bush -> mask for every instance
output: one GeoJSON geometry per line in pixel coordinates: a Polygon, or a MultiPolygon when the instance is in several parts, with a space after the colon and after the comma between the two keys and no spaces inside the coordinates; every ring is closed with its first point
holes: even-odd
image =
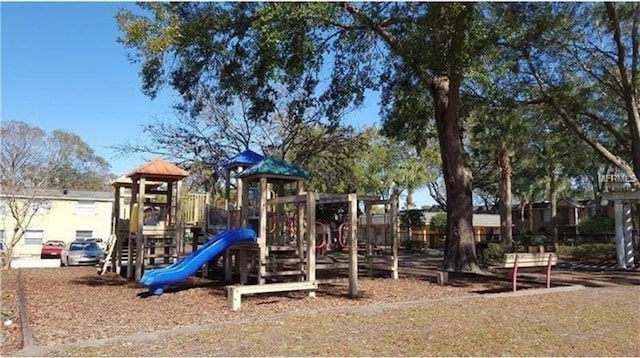
{"type": "Polygon", "coordinates": [[[616,245],[609,243],[589,243],[576,246],[570,246],[560,245],[558,253],[561,256],[570,257],[577,260],[596,260],[601,261],[616,260],[616,245]]]}
{"type": "Polygon", "coordinates": [[[411,252],[421,252],[425,250],[427,245],[424,241],[420,240],[409,240],[405,242],[405,249],[411,252]]]}
{"type": "Polygon", "coordinates": [[[505,251],[504,245],[500,243],[489,243],[487,248],[482,253],[482,261],[487,264],[491,265],[495,265],[503,263],[505,251]]]}
{"type": "Polygon", "coordinates": [[[531,231],[526,231],[525,233],[517,237],[516,240],[517,244],[525,247],[529,246],[533,246],[544,245],[550,243],[552,243],[552,239],[548,236],[542,231],[533,232],[531,231]]]}
{"type": "Polygon", "coordinates": [[[402,227],[409,228],[419,228],[425,226],[425,219],[422,210],[416,209],[411,210],[406,210],[400,213],[399,217],[402,227]]]}
{"type": "Polygon", "coordinates": [[[615,234],[615,223],[614,219],[604,216],[594,216],[592,217],[584,218],[577,224],[578,231],[580,235],[611,235],[615,234]]]}
{"type": "Polygon", "coordinates": [[[447,222],[447,213],[445,212],[438,212],[431,217],[429,224],[430,228],[437,231],[442,231],[446,228],[447,222]]]}
{"type": "Polygon", "coordinates": [[[575,248],[578,246],[560,245],[559,245],[557,254],[562,257],[572,257],[574,254],[575,248]]]}

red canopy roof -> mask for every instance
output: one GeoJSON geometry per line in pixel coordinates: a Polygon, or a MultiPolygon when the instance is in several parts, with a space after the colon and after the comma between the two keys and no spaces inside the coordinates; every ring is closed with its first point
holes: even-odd
{"type": "Polygon", "coordinates": [[[126,176],[129,177],[135,177],[139,176],[144,177],[155,177],[178,178],[183,178],[189,175],[189,172],[185,170],[180,168],[175,165],[164,160],[160,158],[156,158],[137,168],[126,176]]]}

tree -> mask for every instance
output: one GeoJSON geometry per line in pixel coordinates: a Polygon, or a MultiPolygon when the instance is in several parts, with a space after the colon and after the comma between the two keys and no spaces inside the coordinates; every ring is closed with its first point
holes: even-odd
{"type": "Polygon", "coordinates": [[[528,93],[520,98],[522,102],[539,104],[551,109],[556,113],[558,120],[604,159],[621,169],[639,187],[638,176],[640,172],[640,122],[638,93],[640,66],[640,55],[638,41],[640,21],[640,5],[636,3],[512,3],[497,5],[493,8],[501,19],[500,25],[510,30],[510,41],[503,46],[504,55],[519,59],[519,65],[513,67],[514,75],[523,83],[528,83],[528,93]]]}
{"type": "Polygon", "coordinates": [[[49,202],[38,195],[35,189],[50,188],[85,190],[104,189],[108,179],[107,171],[109,166],[104,159],[96,155],[90,147],[79,137],[71,133],[57,130],[49,134],[41,129],[19,121],[3,121],[0,127],[1,144],[0,149],[0,184],[1,190],[0,203],[4,213],[3,220],[12,219],[15,228],[7,244],[7,250],[4,268],[10,267],[14,247],[22,238],[28,229],[35,214],[48,206],[49,202]]]}
{"type": "MultiPolygon", "coordinates": [[[[475,154],[489,171],[496,167],[499,177],[499,187],[500,218],[501,224],[500,235],[506,248],[510,248],[513,242],[512,223],[512,181],[514,156],[523,154],[522,149],[530,138],[528,134],[530,130],[529,125],[521,111],[508,108],[491,108],[475,115],[479,117],[473,128],[472,146],[475,154]]],[[[492,173],[487,173],[482,177],[490,179],[485,184],[481,179],[479,184],[484,184],[488,192],[492,190],[491,185],[496,182],[492,180],[492,173]]]]}
{"type": "MultiPolygon", "coordinates": [[[[301,87],[307,88],[326,104],[323,111],[327,118],[336,121],[346,106],[362,104],[366,89],[376,89],[379,84],[401,79],[428,98],[432,106],[441,152],[448,207],[447,238],[444,268],[449,270],[474,271],[479,269],[476,261],[472,224],[472,174],[462,142],[463,134],[459,111],[461,86],[469,67],[483,52],[491,38],[484,12],[472,3],[290,3],[174,3],[170,4],[149,3],[141,5],[151,13],[148,18],[124,11],[117,16],[125,36],[121,40],[124,45],[138,51],[134,57],[142,62],[143,90],[152,97],[167,82],[182,95],[183,101],[198,109],[199,93],[204,89],[214,94],[219,102],[227,101],[232,94],[243,93],[251,98],[250,114],[257,119],[273,112],[275,89],[280,86],[290,89],[301,87]]],[[[427,117],[417,117],[416,121],[429,121],[427,117]]]]}

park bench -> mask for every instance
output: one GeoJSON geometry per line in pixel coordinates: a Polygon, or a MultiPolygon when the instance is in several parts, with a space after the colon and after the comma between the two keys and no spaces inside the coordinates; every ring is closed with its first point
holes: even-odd
{"type": "Polygon", "coordinates": [[[554,253],[506,253],[504,256],[504,263],[500,266],[494,267],[497,269],[512,269],[513,292],[517,291],[517,276],[519,268],[546,268],[546,278],[547,288],[550,288],[551,276],[551,267],[557,264],[557,255],[554,253]]]}
{"type": "Polygon", "coordinates": [[[235,285],[227,286],[227,295],[229,306],[232,310],[236,311],[241,308],[241,295],[264,293],[299,291],[313,291],[317,290],[318,286],[316,282],[306,282],[295,282],[275,283],[259,285],[235,285]]]}

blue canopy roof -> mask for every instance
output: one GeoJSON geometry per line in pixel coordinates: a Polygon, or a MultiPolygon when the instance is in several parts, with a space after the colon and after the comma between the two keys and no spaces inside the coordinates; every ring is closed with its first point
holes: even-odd
{"type": "Polygon", "coordinates": [[[252,165],[261,161],[265,158],[261,155],[251,150],[246,150],[233,157],[222,162],[221,165],[226,168],[236,165],[252,165]]]}

